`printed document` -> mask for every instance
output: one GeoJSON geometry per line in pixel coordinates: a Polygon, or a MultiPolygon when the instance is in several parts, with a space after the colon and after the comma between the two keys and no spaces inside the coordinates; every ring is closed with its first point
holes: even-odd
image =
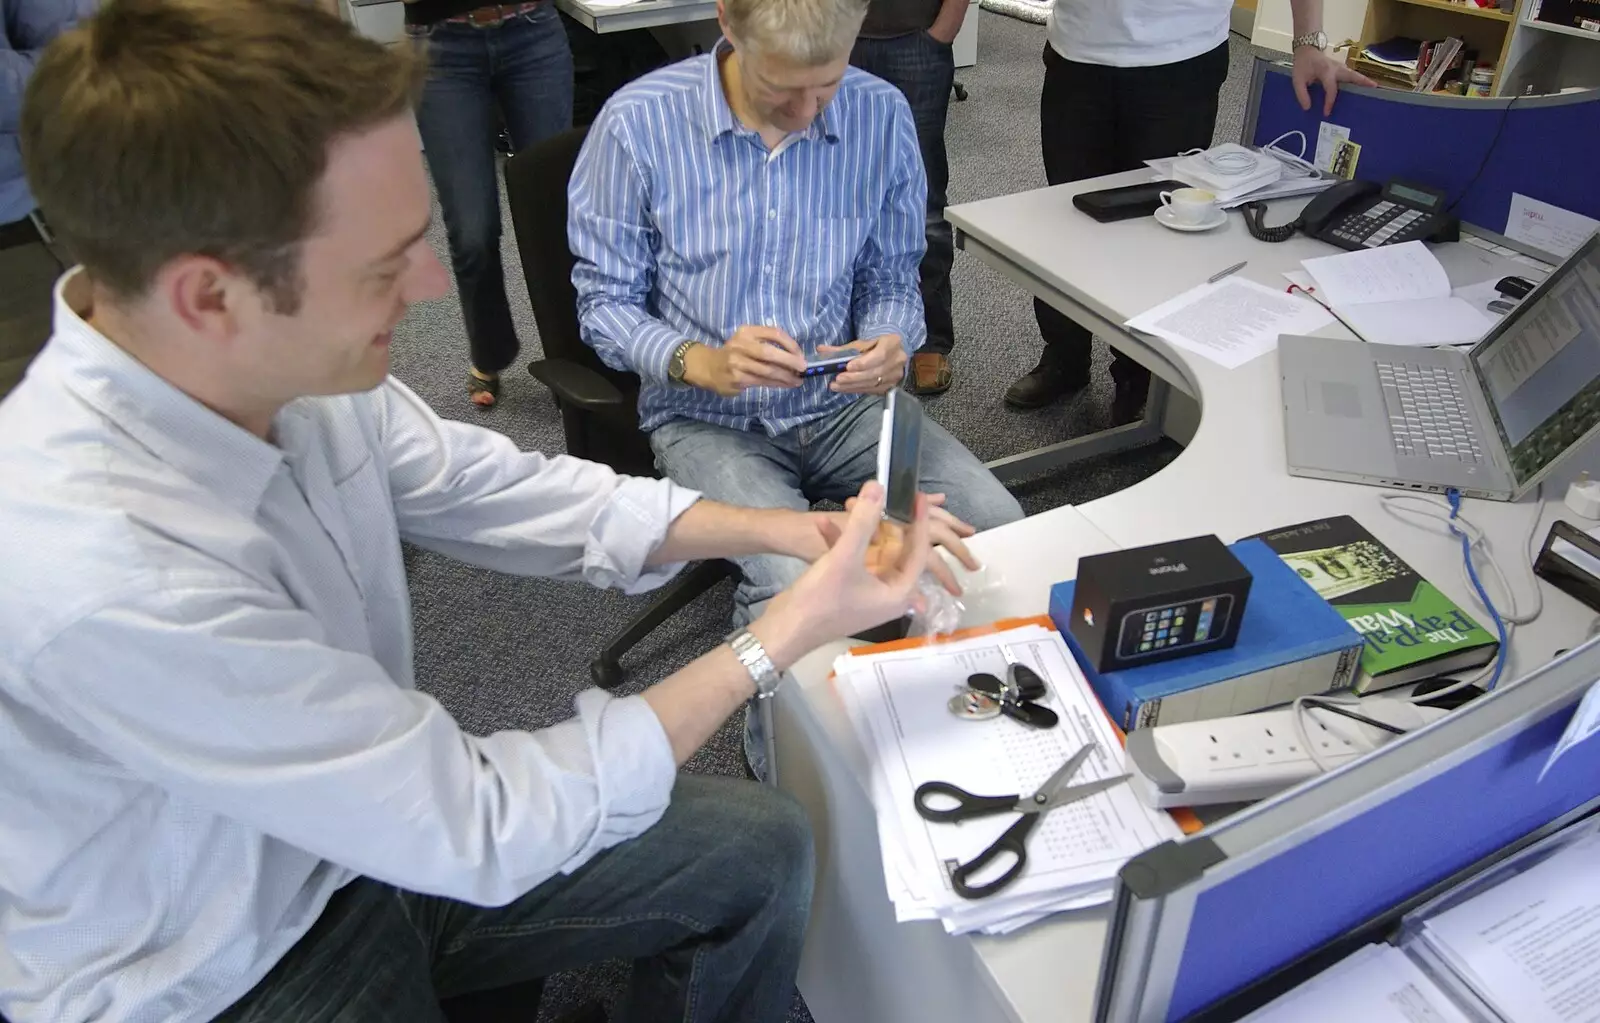
{"type": "Polygon", "coordinates": [[[1372,945],[1359,950],[1323,972],[1246,1017],[1240,1023],[1451,1023],[1468,1023],[1468,1019],[1404,952],[1389,945],[1372,945]]]}
{"type": "Polygon", "coordinates": [[[1488,1003],[1511,1023],[1600,1023],[1600,831],[1577,840],[1542,861],[1426,921],[1424,940],[1488,1003]]]}
{"type": "Polygon", "coordinates": [[[1280,334],[1311,334],[1332,322],[1334,317],[1313,301],[1234,276],[1213,284],[1201,285],[1127,321],[1128,327],[1160,338],[1232,369],[1276,348],[1280,334]]]}
{"type": "MultiPolygon", "coordinates": [[[[863,780],[876,810],[885,884],[899,920],[938,919],[950,933],[1007,933],[1055,912],[1104,904],[1110,898],[1116,873],[1129,857],[1180,833],[1168,814],[1147,808],[1127,783],[1049,812],[1036,826],[1027,844],[1027,864],[1017,882],[992,897],[968,901],[955,893],[949,879],[950,865],[971,861],[1020,817],[1010,813],[952,824],[925,821],[914,811],[914,790],[925,781],[943,780],[979,795],[1021,795],[1032,792],[1084,744],[1094,746],[1073,784],[1125,773],[1123,748],[1059,634],[1035,624],[994,634],[872,654],[842,656],[835,664],[834,686],[864,748],[869,776],[863,780]],[[1004,716],[972,722],[951,714],[948,704],[975,671],[1002,676],[1012,659],[1029,665],[1046,681],[1048,693],[1041,701],[1061,717],[1057,728],[1031,729],[1004,716]]],[[[972,880],[980,884],[992,879],[987,871],[972,880]]],[[[1009,858],[995,865],[996,874],[1010,865],[1009,858]]]]}
{"type": "Polygon", "coordinates": [[[1504,235],[1510,239],[1562,258],[1567,257],[1594,232],[1600,228],[1600,221],[1567,210],[1514,192],[1504,235]]]}

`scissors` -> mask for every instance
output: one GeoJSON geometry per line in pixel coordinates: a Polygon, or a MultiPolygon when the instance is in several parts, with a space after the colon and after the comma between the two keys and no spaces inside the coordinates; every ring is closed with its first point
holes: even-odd
{"type": "Polygon", "coordinates": [[[947,782],[931,781],[918,786],[914,795],[915,810],[923,818],[931,822],[954,823],[976,818],[1014,812],[1022,815],[994,843],[970,861],[951,868],[950,875],[954,890],[963,898],[978,899],[994,895],[1008,886],[1019,877],[1027,862],[1026,843],[1031,832],[1044,814],[1123,783],[1131,776],[1126,774],[1072,786],[1066,785],[1097,747],[1091,742],[1078,750],[1031,795],[978,796],[947,782]],[[1016,861],[1001,877],[982,885],[969,885],[966,881],[1004,853],[1011,853],[1016,861]],[[930,796],[955,800],[955,806],[930,806],[930,796]]]}

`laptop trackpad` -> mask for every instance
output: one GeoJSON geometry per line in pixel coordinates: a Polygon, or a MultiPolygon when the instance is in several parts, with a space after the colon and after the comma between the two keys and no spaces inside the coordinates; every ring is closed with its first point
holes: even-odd
{"type": "Polygon", "coordinates": [[[1325,415],[1356,419],[1363,418],[1359,389],[1351,383],[1324,380],[1320,382],[1321,410],[1325,415]]]}

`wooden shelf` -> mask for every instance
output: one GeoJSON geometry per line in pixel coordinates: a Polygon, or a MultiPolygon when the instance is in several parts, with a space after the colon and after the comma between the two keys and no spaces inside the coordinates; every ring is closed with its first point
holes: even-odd
{"type": "Polygon", "coordinates": [[[1600,40],[1600,33],[1572,27],[1545,22],[1534,19],[1524,19],[1521,24],[1529,28],[1546,32],[1595,40],[1600,40]]]}
{"type": "Polygon", "coordinates": [[[1456,3],[1449,0],[1397,0],[1397,2],[1433,9],[1448,11],[1467,16],[1508,23],[1514,22],[1514,16],[1497,8],[1482,8],[1470,3],[1456,3]]]}

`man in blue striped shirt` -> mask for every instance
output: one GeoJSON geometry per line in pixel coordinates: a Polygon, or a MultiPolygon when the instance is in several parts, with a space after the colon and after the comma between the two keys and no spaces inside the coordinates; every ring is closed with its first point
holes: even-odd
{"type": "MultiPolygon", "coordinates": [[[[908,357],[927,337],[917,271],[923,254],[926,183],[908,102],[896,88],[847,64],[867,0],[722,0],[718,16],[725,39],[712,54],[692,58],[635,81],[612,97],[592,128],[570,184],[569,240],[578,259],[574,277],[584,338],[607,364],[641,376],[640,417],[664,473],[686,486],[749,505],[803,509],[819,499],[845,500],[875,475],[883,396],[901,383],[908,357]],[[854,356],[837,376],[804,376],[807,361],[843,353],[854,356]]],[[[947,513],[982,530],[1022,516],[1016,500],[957,439],[930,421],[923,436],[921,489],[944,496],[947,513]]],[[[742,623],[804,569],[794,558],[743,558],[735,619],[742,623]]],[[[762,774],[764,743],[747,732],[747,755],[762,774]]]]}

